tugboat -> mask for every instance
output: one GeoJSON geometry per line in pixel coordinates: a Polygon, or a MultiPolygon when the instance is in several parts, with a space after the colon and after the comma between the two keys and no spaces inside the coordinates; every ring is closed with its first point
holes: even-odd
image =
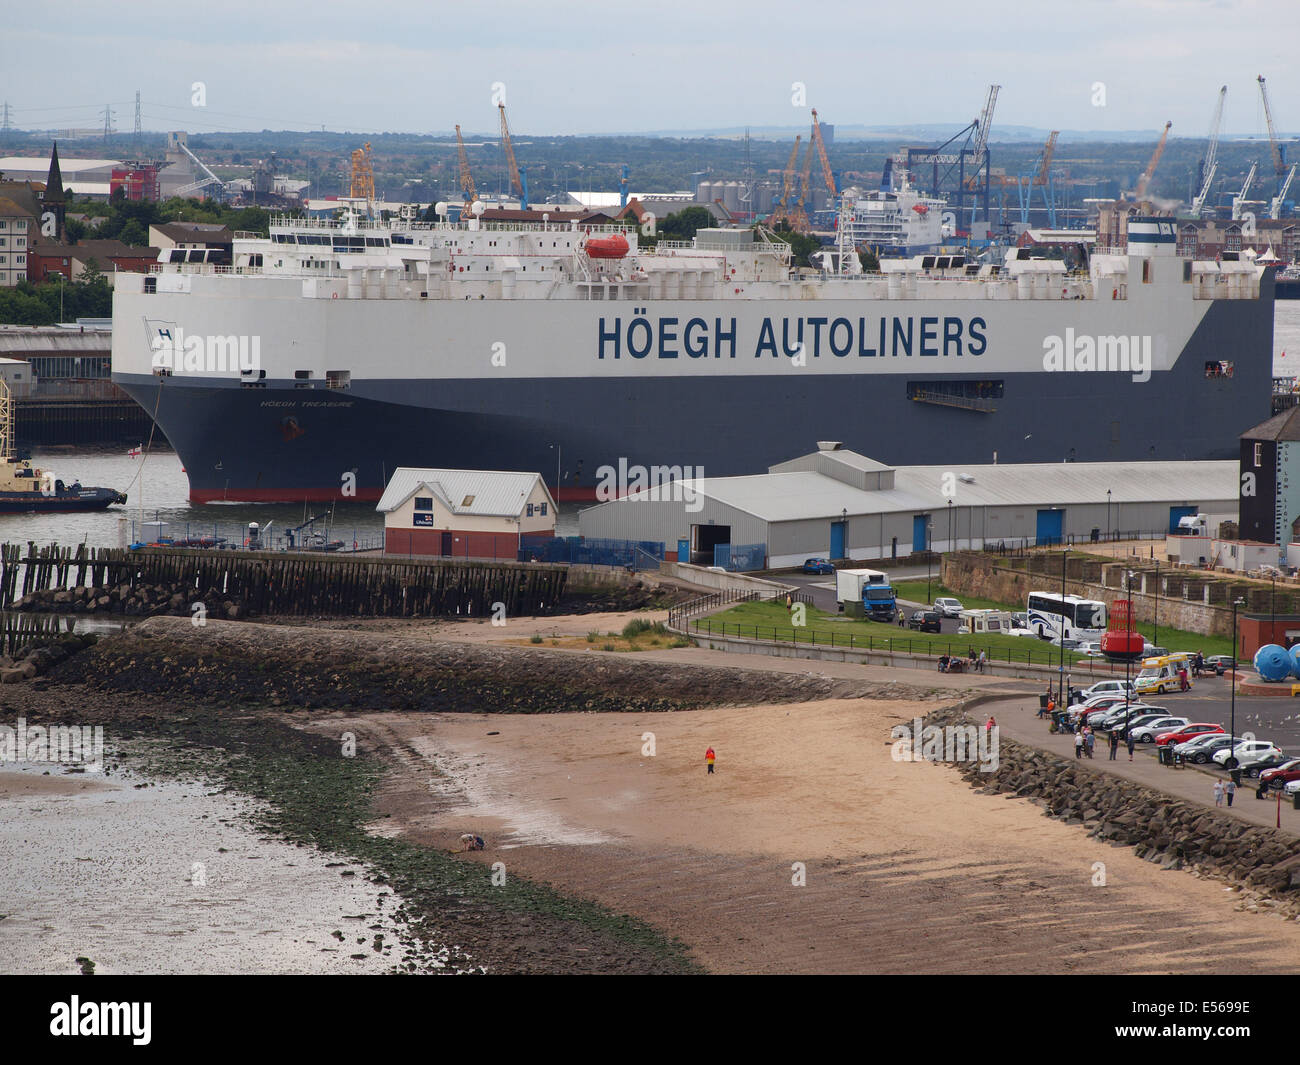
{"type": "Polygon", "coordinates": [[[17,458],[13,438],[12,402],[8,386],[0,380],[0,513],[29,512],[68,512],[102,510],[112,505],[127,503],[126,495],[115,490],[101,487],[83,487],[78,481],[68,486],[51,472],[32,467],[29,460],[17,458]]]}

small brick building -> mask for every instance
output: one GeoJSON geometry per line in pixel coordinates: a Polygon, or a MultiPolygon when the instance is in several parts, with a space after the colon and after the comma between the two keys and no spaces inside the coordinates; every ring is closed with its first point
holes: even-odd
{"type": "Polygon", "coordinates": [[[504,559],[516,560],[521,534],[555,533],[555,504],[539,473],[412,468],[402,467],[394,472],[377,507],[385,522],[385,553],[393,555],[504,559]]]}

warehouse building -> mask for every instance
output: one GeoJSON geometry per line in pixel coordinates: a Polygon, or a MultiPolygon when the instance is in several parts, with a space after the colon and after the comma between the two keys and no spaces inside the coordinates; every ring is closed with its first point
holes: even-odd
{"type": "Polygon", "coordinates": [[[385,553],[390,554],[471,558],[517,559],[521,534],[554,534],[556,516],[554,503],[539,473],[411,468],[396,469],[377,506],[385,521],[385,553]]]}
{"type": "Polygon", "coordinates": [[[1238,486],[1236,462],[1051,463],[998,465],[890,467],[831,442],[822,442],[816,451],[771,467],[765,475],[689,479],[590,507],[579,514],[579,530],[584,537],[664,542],[666,558],[706,565],[720,564],[743,547],[764,555],[770,569],[797,565],[810,556],[860,560],[899,558],[928,548],[936,551],[1099,539],[1142,533],[1148,536],[1176,529],[1183,515],[1205,514],[1214,522],[1236,519],[1238,486]]]}

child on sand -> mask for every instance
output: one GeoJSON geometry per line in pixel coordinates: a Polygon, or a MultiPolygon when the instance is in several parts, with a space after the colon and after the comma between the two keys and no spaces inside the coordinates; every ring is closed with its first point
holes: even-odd
{"type": "Polygon", "coordinates": [[[706,751],[705,760],[706,758],[707,772],[709,774],[713,774],[716,755],[711,745],[706,751]]]}

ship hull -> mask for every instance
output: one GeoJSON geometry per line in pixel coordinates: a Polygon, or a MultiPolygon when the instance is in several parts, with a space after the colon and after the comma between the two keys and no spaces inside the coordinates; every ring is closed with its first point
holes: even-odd
{"type": "MultiPolygon", "coordinates": [[[[754,474],[831,438],[889,465],[925,465],[1002,462],[1235,459],[1240,433],[1270,416],[1272,300],[1268,298],[1211,303],[1172,367],[1141,383],[1115,372],[999,373],[1003,394],[984,410],[964,409],[909,399],[907,376],[898,374],[678,377],[513,379],[482,378],[361,380],[345,390],[304,389],[287,380],[249,389],[236,381],[115,373],[114,380],[155,417],[188,471],[192,501],[319,502],[342,499],[376,500],[396,466],[537,470],[554,489],[558,464],[560,498],[592,498],[601,466],[690,466],[696,476],[754,474]],[[1232,377],[1206,377],[1206,363],[1231,360],[1232,377]]],[[[990,375],[949,373],[944,382],[978,381],[990,375]]]]}

